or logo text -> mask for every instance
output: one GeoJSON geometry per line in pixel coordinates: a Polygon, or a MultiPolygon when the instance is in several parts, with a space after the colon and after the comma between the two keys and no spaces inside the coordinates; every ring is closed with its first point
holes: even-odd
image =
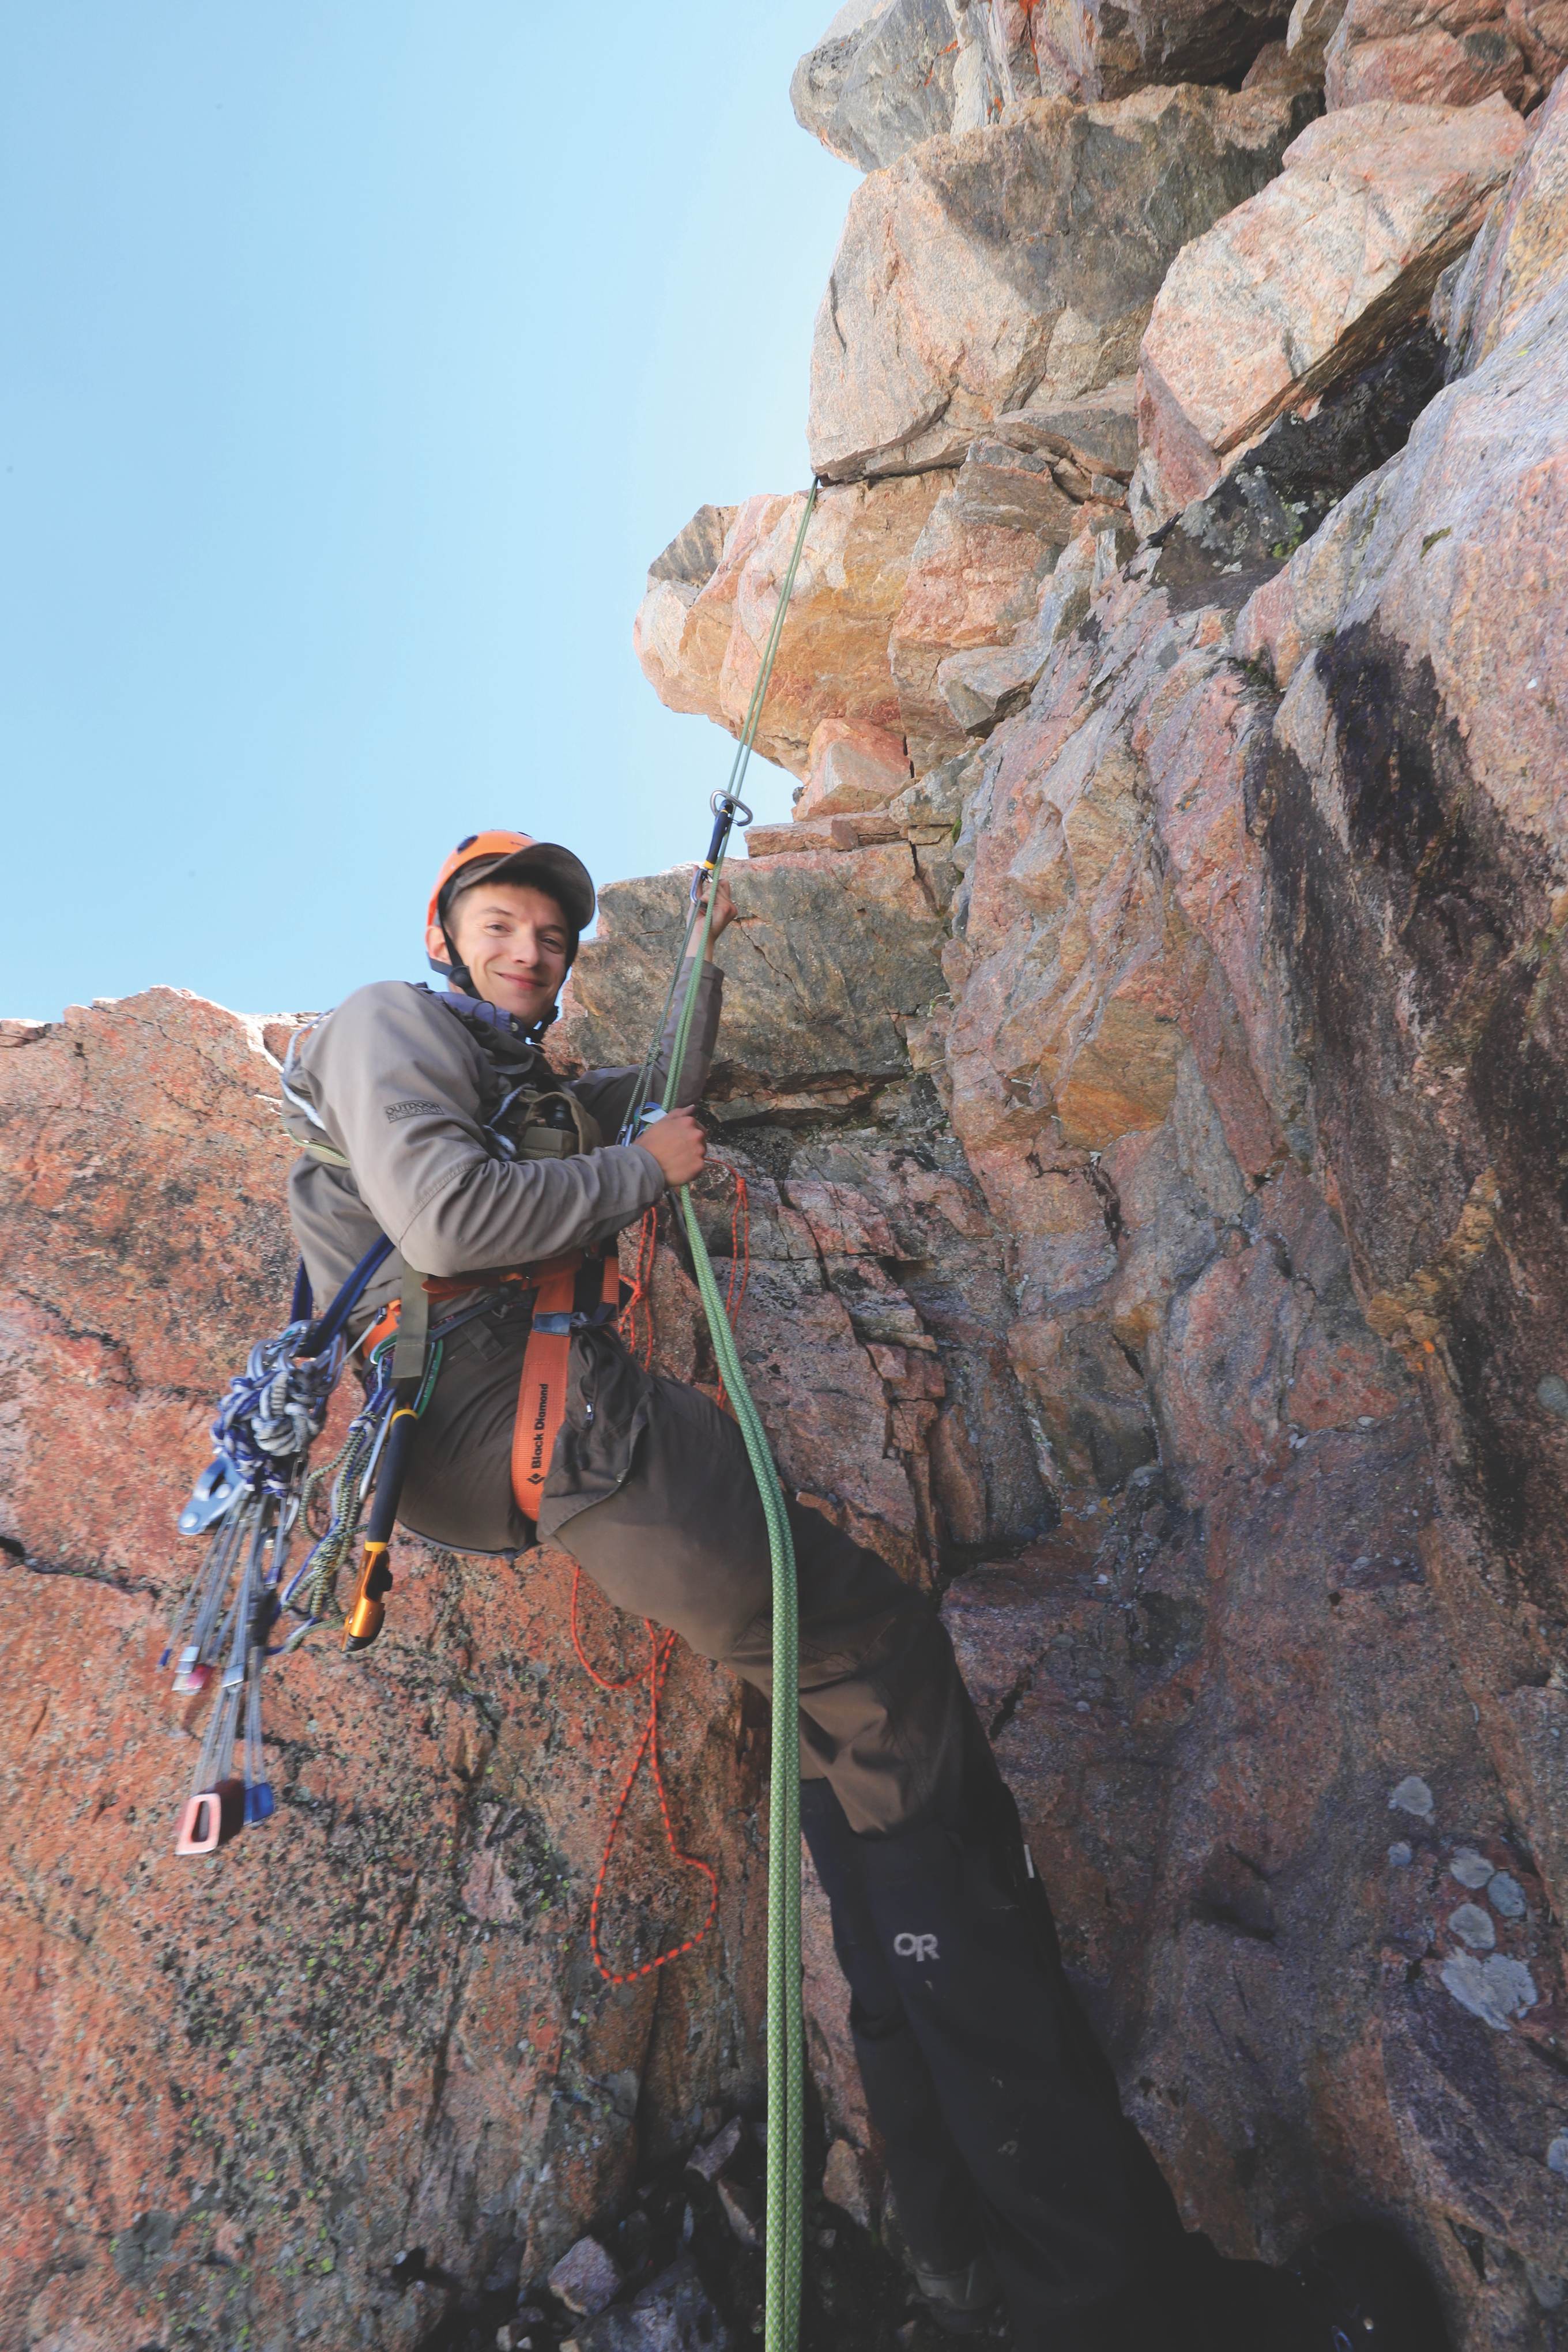
{"type": "Polygon", "coordinates": [[[938,1939],[934,1935],[905,1933],[898,1934],[894,1940],[894,1949],[897,1956],[911,1958],[918,1961],[935,1960],[939,1959],[938,1939]]]}

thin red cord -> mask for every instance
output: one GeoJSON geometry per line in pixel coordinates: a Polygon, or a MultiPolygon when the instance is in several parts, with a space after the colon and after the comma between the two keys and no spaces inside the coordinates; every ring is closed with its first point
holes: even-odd
{"type": "Polygon", "coordinates": [[[709,1932],[718,1909],[717,1873],[707,1862],[681,1852],[676,1842],[661,1767],[658,1744],[658,1705],[678,1636],[672,1632],[658,1633],[651,1620],[643,1620],[649,1642],[649,1664],[618,1681],[600,1674],[586,1655],[579,1632],[578,1603],[582,1570],[574,1569],[571,1607],[571,1635],[579,1661],[593,1682],[608,1692],[626,1691],[647,1679],[649,1688],[649,1716],[616,1801],[596,1882],[590,1911],[590,1948],[600,1975],[612,1986],[637,1981],[671,1961],[694,1950],[709,1932]],[[700,1872],[710,1882],[710,1902],[704,1923],[696,1935],[628,1972],[616,1975],[605,1962],[599,1942],[599,1913],[607,1871],[619,1827],[645,1755],[648,1755],[669,1854],[678,1866],[700,1872]]]}
{"type": "Polygon", "coordinates": [[[640,1360],[646,1368],[651,1364],[654,1343],[652,1311],[652,1276],[658,1240],[658,1213],[656,1205],[645,1211],[639,1229],[637,1249],[631,1297],[617,1319],[617,1328],[629,1351],[640,1360]],[[645,1336],[640,1349],[637,1336],[638,1308],[642,1310],[645,1336]]]}
{"type": "MultiPolygon", "coordinates": [[[[574,1569],[570,1619],[572,1642],[580,1663],[593,1683],[607,1692],[623,1692],[646,1680],[649,1688],[648,1717],[614,1809],[590,1910],[590,1948],[600,1975],[612,1986],[634,1982],[694,1950],[710,1930],[717,1911],[718,1885],[716,1872],[706,1861],[681,1852],[675,1840],[658,1747],[658,1703],[679,1637],[672,1632],[658,1633],[650,1619],[644,1621],[649,1642],[648,1664],[619,1681],[601,1674],[588,1659],[579,1632],[578,1606],[582,1570],[574,1569]],[[708,1916],[698,1934],[625,1975],[613,1972],[604,1958],[599,1940],[599,1911],[615,1843],[645,1754],[648,1759],[670,1858],[678,1866],[700,1872],[710,1882],[708,1916]]],[[[649,1208],[642,1218],[631,1295],[616,1323],[628,1349],[648,1366],[653,1353],[652,1280],[658,1237],[658,1208],[649,1208]],[[637,1328],[639,1309],[644,1328],[640,1347],[637,1328]]],[[[749,1282],[749,1197],[745,1180],[734,1171],[735,1196],[731,1217],[731,1252],[725,1301],[726,1317],[733,1329],[749,1282]]],[[[726,1393],[721,1381],[718,1402],[723,1406],[726,1393]]]]}

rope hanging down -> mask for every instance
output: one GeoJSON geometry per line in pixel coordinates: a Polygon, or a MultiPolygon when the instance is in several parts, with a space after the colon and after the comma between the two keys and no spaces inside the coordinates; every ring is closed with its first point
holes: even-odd
{"type": "MultiPolygon", "coordinates": [[[[803,2150],[798,1680],[798,1612],[795,1563],[784,1497],[760,1416],[752,1402],[689,1188],[681,1188],[680,1206],[721,1380],[746,1446],[768,1528],[773,1579],[772,1763],[770,1794],[768,1975],[768,2108],[764,2315],[764,2352],[795,2352],[798,2334],[802,2231],[803,2150]]],[[[713,916],[716,884],[734,824],[751,822],[739,791],[754,742],[817,492],[816,482],[805,500],[728,786],[712,799],[715,823],[709,852],[693,880],[688,922],[656,1038],[662,1035],[699,920],[700,936],[677,1030],[659,1111],[646,1109],[653,1072],[653,1054],[645,1061],[623,1139],[632,1140],[650,1116],[663,1116],[676,1106],[713,916]]]]}

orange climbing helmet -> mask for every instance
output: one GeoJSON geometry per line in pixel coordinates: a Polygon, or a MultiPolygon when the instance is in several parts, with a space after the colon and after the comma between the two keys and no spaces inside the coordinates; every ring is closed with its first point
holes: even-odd
{"type": "Polygon", "coordinates": [[[581,933],[594,920],[596,898],[592,879],[582,861],[565,847],[509,830],[491,829],[466,835],[443,863],[429,901],[426,924],[444,924],[454,880],[466,867],[476,867],[458,886],[465,889],[484,877],[521,882],[535,881],[559,901],[574,931],[581,933]]]}

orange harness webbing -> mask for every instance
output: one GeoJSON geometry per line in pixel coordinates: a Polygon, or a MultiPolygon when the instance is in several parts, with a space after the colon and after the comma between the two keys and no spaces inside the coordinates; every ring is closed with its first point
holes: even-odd
{"type": "MultiPolygon", "coordinates": [[[[427,1277],[423,1287],[432,1299],[449,1298],[499,1285],[533,1288],[536,1293],[521,1371],[510,1463],[512,1490],[521,1509],[535,1522],[555,1443],[564,1415],[573,1315],[618,1304],[620,1290],[617,1256],[598,1257],[577,1250],[526,1267],[457,1277],[427,1277]]],[[[398,1327],[399,1302],[393,1301],[364,1338],[366,1357],[398,1327]]]]}
{"type": "Polygon", "coordinates": [[[511,1484],[520,1509],[535,1522],[556,1439],[564,1418],[573,1311],[592,1312],[595,1307],[619,1303],[618,1261],[614,1255],[597,1259],[577,1251],[532,1269],[540,1279],[522,1368],[511,1452],[511,1484]]]}

